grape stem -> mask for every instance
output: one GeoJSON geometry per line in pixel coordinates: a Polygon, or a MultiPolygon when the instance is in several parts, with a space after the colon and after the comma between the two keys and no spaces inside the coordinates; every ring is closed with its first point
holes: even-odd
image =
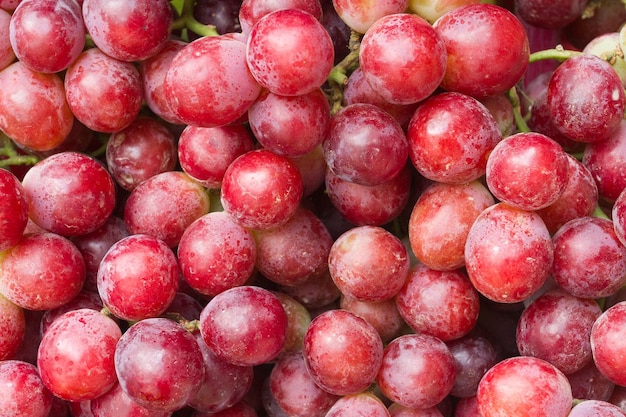
{"type": "Polygon", "coordinates": [[[529,63],[533,63],[538,61],[550,59],[560,61],[564,61],[570,58],[578,55],[582,55],[582,52],[578,51],[564,49],[562,45],[558,45],[554,48],[539,51],[532,53],[529,57],[529,63]]]}
{"type": "Polygon", "coordinates": [[[34,155],[26,155],[18,153],[12,140],[4,134],[0,134],[0,168],[4,168],[17,165],[34,165],[41,159],[34,155]]]}
{"type": "Polygon", "coordinates": [[[356,69],[359,65],[359,61],[361,34],[352,30],[349,43],[349,53],[339,62],[332,69],[327,79],[329,87],[326,92],[331,106],[331,115],[336,113],[343,107],[343,91],[347,83],[350,73],[356,69]]]}
{"type": "Polygon", "coordinates": [[[171,27],[171,30],[189,30],[202,37],[209,36],[219,36],[215,25],[207,25],[203,24],[196,19],[193,14],[194,0],[184,0],[179,17],[175,19],[171,27]]]}
{"type": "Polygon", "coordinates": [[[508,98],[513,107],[513,111],[516,125],[519,132],[528,132],[531,130],[522,114],[521,109],[521,101],[516,87],[512,87],[508,92],[508,98]]]}

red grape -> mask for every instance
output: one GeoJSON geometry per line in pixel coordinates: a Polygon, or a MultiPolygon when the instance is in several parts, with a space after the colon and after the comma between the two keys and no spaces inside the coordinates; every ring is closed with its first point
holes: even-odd
{"type": "Polygon", "coordinates": [[[472,4],[456,8],[445,14],[433,23],[433,27],[443,40],[447,53],[446,71],[441,86],[444,90],[460,92],[478,98],[502,94],[515,85],[522,77],[528,65],[530,52],[528,39],[524,27],[515,15],[503,7],[491,4],[472,4]]]}
{"type": "Polygon", "coordinates": [[[360,33],[366,33],[371,26],[377,21],[384,16],[404,12],[407,8],[409,4],[409,0],[384,0],[373,3],[365,2],[362,0],[332,0],[332,3],[339,17],[353,30],[360,33]]]}
{"type": "Polygon", "coordinates": [[[294,164],[284,157],[265,149],[258,149],[246,153],[238,157],[229,166],[224,174],[222,186],[220,190],[221,202],[226,212],[230,214],[244,227],[254,229],[267,229],[286,222],[295,212],[301,200],[303,191],[302,181],[300,173],[294,164]]]}
{"type": "Polygon", "coordinates": [[[166,411],[152,410],[144,407],[135,402],[127,395],[119,384],[117,384],[106,393],[90,401],[90,410],[93,417],[105,417],[114,415],[117,417],[170,417],[171,413],[166,411]]]}
{"type": "Polygon", "coordinates": [[[362,185],[342,179],[327,168],[325,179],[326,190],[334,208],[349,222],[358,226],[366,225],[379,226],[385,225],[400,215],[409,201],[411,192],[412,172],[408,163],[395,177],[384,183],[372,186],[362,185]]]}
{"type": "Polygon", "coordinates": [[[101,50],[97,48],[91,48],[82,52],[78,57],[67,69],[64,80],[67,103],[75,117],[92,130],[107,133],[119,131],[130,125],[140,112],[143,98],[143,88],[139,72],[134,63],[121,61],[107,55],[101,50]]]}
{"type": "Polygon", "coordinates": [[[31,310],[46,310],[58,307],[71,300],[80,292],[86,277],[86,270],[84,261],[80,252],[70,240],[57,234],[47,233],[25,235],[19,243],[3,252],[0,257],[0,292],[13,303],[23,308],[31,310]]]}
{"type": "Polygon", "coordinates": [[[269,280],[282,285],[297,285],[324,272],[328,267],[328,258],[333,242],[331,235],[320,219],[310,211],[298,206],[292,217],[285,223],[267,230],[260,230],[255,233],[255,238],[257,250],[256,265],[257,270],[269,280]]]}
{"type": "Polygon", "coordinates": [[[541,359],[525,356],[516,356],[501,361],[488,370],[479,383],[477,392],[478,408],[483,417],[509,416],[526,417],[567,417],[572,404],[572,397],[571,388],[565,375],[551,364],[541,359]]]}
{"type": "Polygon", "coordinates": [[[579,370],[592,359],[590,340],[591,327],[603,311],[594,300],[575,297],[560,289],[556,289],[548,292],[535,299],[522,313],[517,326],[517,333],[516,340],[521,355],[532,356],[548,361],[567,375],[579,370]]]}
{"type": "Polygon", "coordinates": [[[567,153],[568,166],[567,183],[563,192],[555,202],[537,211],[543,220],[552,235],[562,226],[569,221],[580,217],[592,215],[597,205],[598,199],[598,188],[590,171],[579,161],[571,155],[567,153]]]}
{"type": "Polygon", "coordinates": [[[310,152],[323,142],[328,132],[331,116],[329,103],[321,88],[317,88],[307,93],[295,96],[289,96],[279,95],[268,92],[262,94],[248,110],[248,118],[251,129],[255,137],[262,146],[278,154],[285,155],[290,157],[302,155],[310,152]]]}
{"type": "Polygon", "coordinates": [[[32,417],[47,417],[53,402],[53,396],[43,383],[36,367],[32,364],[16,360],[4,360],[0,362],[0,416],[5,417],[13,417],[17,416],[32,417]]]}
{"type": "Polygon", "coordinates": [[[57,396],[69,401],[92,400],[104,394],[114,386],[117,378],[114,363],[114,355],[118,341],[122,337],[122,333],[115,321],[99,312],[91,309],[77,309],[63,314],[53,322],[43,336],[38,351],[37,366],[45,385],[57,396]]]}
{"type": "Polygon", "coordinates": [[[183,279],[196,291],[204,295],[213,296],[233,287],[242,285],[252,276],[257,255],[257,248],[253,235],[239,224],[225,212],[211,212],[199,218],[186,228],[181,238],[177,249],[177,253],[183,279]]]}
{"type": "Polygon", "coordinates": [[[619,407],[606,401],[596,400],[586,400],[573,406],[568,417],[623,417],[625,414],[623,410],[619,407]]]}
{"type": "Polygon", "coordinates": [[[535,132],[523,132],[509,136],[497,144],[487,159],[486,172],[486,181],[489,189],[496,198],[512,206],[525,210],[536,210],[547,207],[556,201],[564,191],[568,181],[568,166],[567,155],[561,146],[553,140],[546,136],[535,132]]]}
{"type": "Polygon", "coordinates": [[[368,225],[354,227],[337,238],[330,248],[328,259],[328,267],[332,278],[341,292],[361,301],[382,301],[390,299],[398,293],[406,281],[410,266],[410,262],[407,250],[399,238],[381,227],[368,225]]]}
{"type": "Polygon", "coordinates": [[[554,255],[552,239],[545,225],[538,214],[514,208],[503,203],[498,203],[487,208],[479,215],[469,231],[465,248],[465,259],[468,276],[478,291],[491,300],[502,303],[515,303],[526,299],[543,285],[551,271],[554,255]]]}
{"type": "Polygon", "coordinates": [[[10,28],[11,14],[4,9],[0,9],[0,70],[3,69],[12,63],[16,59],[15,53],[11,45],[10,40],[10,28]]]}
{"type": "Polygon", "coordinates": [[[594,55],[586,54],[573,57],[562,63],[554,72],[548,85],[547,102],[553,122],[560,131],[575,141],[590,143],[606,140],[618,128],[623,118],[626,102],[624,88],[619,77],[613,68],[605,61],[594,55]]]}
{"type": "Polygon", "coordinates": [[[170,26],[173,20],[173,14],[169,2],[164,0],[135,0],[118,3],[112,3],[105,0],[83,0],[82,9],[85,26],[95,45],[107,54],[117,59],[125,61],[140,61],[150,57],[160,50],[169,37],[170,33],[170,26]]]}
{"type": "Polygon", "coordinates": [[[324,312],[314,318],[306,332],[303,345],[303,354],[306,366],[315,383],[330,394],[340,395],[357,394],[369,386],[375,379],[381,365],[383,356],[383,346],[382,341],[375,328],[359,316],[344,310],[333,309],[324,312]]]}
{"type": "Polygon", "coordinates": [[[290,296],[310,310],[323,309],[340,299],[341,292],[337,287],[335,283],[332,279],[328,270],[327,270],[318,276],[313,277],[302,283],[294,286],[280,286],[280,291],[290,296]]]}
{"type": "Polygon", "coordinates": [[[25,191],[19,179],[11,172],[5,169],[0,169],[0,200],[4,203],[0,207],[0,252],[16,244],[21,238],[27,226],[29,215],[29,205],[26,199],[25,191]]]}
{"type": "Polygon", "coordinates": [[[388,408],[389,413],[391,417],[442,417],[444,416],[439,409],[435,406],[427,408],[421,409],[405,407],[397,403],[392,403],[388,408]]]}
{"type": "Polygon", "coordinates": [[[165,318],[149,318],[140,321],[129,328],[118,341],[115,351],[114,362],[119,384],[131,400],[148,409],[172,412],[185,406],[197,393],[202,383],[205,370],[202,353],[194,336],[177,323],[165,318]]]}
{"type": "Polygon", "coordinates": [[[254,149],[253,137],[245,126],[238,125],[222,126],[205,128],[192,125],[188,125],[181,133],[178,143],[178,156],[182,170],[195,180],[207,188],[217,189],[221,187],[224,174],[229,165],[239,156],[254,149]]]}
{"type": "Polygon", "coordinates": [[[446,343],[454,358],[457,371],[454,384],[450,392],[451,395],[460,398],[470,398],[475,397],[478,385],[483,376],[491,367],[497,363],[498,358],[497,353],[492,343],[484,337],[472,335],[471,335],[452,341],[446,343]]]}
{"type": "Polygon", "coordinates": [[[584,9],[589,0],[563,0],[548,2],[541,0],[514,0],[514,6],[517,14],[526,22],[532,25],[544,28],[553,29],[559,29],[564,27],[571,23],[578,18],[582,16],[584,9]]]}
{"type": "Polygon", "coordinates": [[[322,86],[329,75],[334,63],[334,47],[330,36],[324,27],[316,17],[305,11],[293,8],[277,10],[267,14],[252,27],[247,41],[246,58],[250,70],[258,83],[271,92],[276,94],[290,96],[306,94],[322,86]]]}
{"type": "Polygon", "coordinates": [[[365,319],[369,323],[376,329],[384,343],[388,342],[398,335],[400,331],[406,324],[399,312],[394,298],[382,301],[370,302],[372,301],[361,301],[342,293],[340,301],[339,307],[365,319]]]}
{"type": "Polygon", "coordinates": [[[204,364],[204,377],[201,386],[197,392],[189,402],[189,405],[196,410],[208,413],[215,413],[231,407],[243,399],[249,390],[252,384],[254,374],[252,366],[241,366],[232,364],[224,361],[217,357],[208,347],[204,341],[199,331],[194,335],[202,352],[204,364]]]}
{"type": "Polygon", "coordinates": [[[399,123],[389,114],[377,106],[364,103],[357,103],[345,107],[335,114],[331,120],[328,134],[322,145],[326,162],[334,174],[347,181],[367,186],[379,185],[392,180],[406,165],[409,150],[406,137],[399,123]]]}
{"type": "Polygon", "coordinates": [[[125,320],[131,320],[135,321],[157,316],[165,312],[177,293],[180,277],[179,268],[176,257],[172,251],[163,241],[149,235],[137,234],[124,238],[113,244],[102,260],[97,275],[97,283],[98,291],[104,304],[115,316],[125,320]]]}
{"type": "Polygon", "coordinates": [[[24,311],[22,308],[10,301],[0,293],[0,361],[13,358],[20,349],[25,338],[26,328],[26,321],[24,311]]]}
{"type": "Polygon", "coordinates": [[[322,145],[318,146],[310,152],[303,155],[288,158],[298,169],[302,177],[303,189],[303,198],[309,197],[317,191],[321,189],[324,184],[327,167],[323,154],[322,145]]]}
{"type": "Polygon", "coordinates": [[[288,415],[295,415],[313,417],[324,417],[329,410],[340,397],[324,390],[316,384],[306,368],[304,357],[300,351],[280,358],[273,367],[269,378],[270,390],[278,405],[288,415]]]}
{"type": "Polygon", "coordinates": [[[259,365],[275,358],[281,351],[285,343],[287,326],[287,316],[279,299],[272,292],[260,287],[247,285],[232,288],[221,293],[212,298],[203,309],[200,319],[200,330],[204,341],[214,354],[219,358],[227,362],[238,365],[259,365]]]}
{"type": "Polygon", "coordinates": [[[605,297],[616,293],[626,281],[626,249],[616,235],[613,224],[610,220],[597,217],[587,216],[566,222],[553,236],[554,252],[554,261],[552,269],[552,275],[556,283],[571,294],[578,297],[595,298],[605,297]]]}
{"type": "Polygon", "coordinates": [[[102,226],[113,212],[116,202],[116,192],[114,182],[110,174],[99,161],[81,153],[66,151],[46,158],[35,165],[26,174],[22,182],[30,209],[30,217],[37,225],[46,230],[66,236],[76,236],[92,232],[102,226]]]}
{"type": "Polygon", "coordinates": [[[320,20],[323,14],[321,2],[317,0],[274,0],[270,1],[264,0],[242,0],[238,15],[241,26],[241,30],[245,36],[249,35],[254,25],[264,16],[274,11],[285,9],[298,9],[308,13],[320,20]]]}
{"type": "Polygon", "coordinates": [[[71,109],[66,100],[66,94],[61,77],[57,74],[45,74],[32,70],[21,61],[17,61],[0,71],[0,83],[3,87],[0,91],[0,129],[16,143],[29,149],[37,151],[44,151],[52,149],[61,144],[71,131],[74,120],[74,116],[71,109]],[[36,119],[38,123],[31,123],[36,119]]]}
{"type": "Polygon", "coordinates": [[[86,31],[84,25],[80,6],[75,0],[46,0],[42,1],[22,0],[12,15],[10,26],[10,41],[16,56],[22,62],[35,71],[46,73],[55,73],[64,70],[77,58],[84,48],[86,31]]]}
{"type": "Polygon", "coordinates": [[[391,400],[406,407],[422,409],[435,406],[449,394],[455,382],[456,368],[454,359],[446,344],[436,337],[424,334],[409,334],[395,338],[386,346],[381,366],[376,381],[382,393],[391,400]]]}
{"type": "Polygon", "coordinates": [[[465,243],[471,226],[482,211],[496,202],[484,184],[476,181],[463,184],[449,184],[436,182],[429,186],[421,193],[412,210],[408,223],[408,233],[410,246],[416,258],[423,264],[435,270],[454,270],[465,265],[464,252],[465,243]]]}
{"type": "Polygon", "coordinates": [[[470,96],[454,92],[444,92],[430,97],[418,106],[408,126],[407,137],[409,145],[409,156],[413,164],[420,174],[431,180],[448,183],[463,183],[475,180],[485,174],[488,155],[501,140],[502,136],[494,118],[483,104],[470,96]]]}
{"type": "Polygon", "coordinates": [[[445,14],[459,7],[465,6],[465,5],[481,3],[481,0],[410,0],[409,5],[409,10],[422,17],[432,24],[439,18],[445,14]]]}
{"type": "Polygon", "coordinates": [[[183,233],[192,222],[209,212],[210,206],[210,200],[205,188],[183,172],[177,171],[167,171],[152,176],[133,189],[125,203],[124,210],[124,221],[130,234],[147,234],[163,241],[171,247],[178,245],[183,233]]]}
{"type": "Polygon", "coordinates": [[[621,385],[625,385],[626,381],[626,370],[623,361],[614,360],[624,354],[626,347],[622,333],[626,327],[626,302],[622,301],[612,306],[603,312],[593,325],[591,332],[591,347],[594,361],[599,371],[610,380],[616,384],[621,385]]]}
{"type": "Polygon", "coordinates": [[[359,57],[360,65],[364,77],[374,90],[390,103],[399,104],[411,104],[424,100],[434,92],[443,80],[446,69],[446,48],[442,39],[429,23],[417,15],[406,13],[395,13],[382,17],[374,22],[364,35],[361,44],[359,57]]]}
{"type": "Polygon", "coordinates": [[[174,170],[177,163],[177,157],[176,140],[170,130],[161,122],[155,118],[140,116],[125,128],[112,134],[107,142],[106,153],[106,160],[108,169],[118,185],[127,190],[131,191],[142,182],[153,176],[162,172],[174,170]]]}
{"type": "Polygon", "coordinates": [[[163,81],[163,87],[167,104],[175,116],[183,123],[204,127],[214,127],[232,123],[242,117],[261,92],[261,86],[255,81],[246,64],[246,43],[224,36],[203,37],[186,45],[171,61],[163,81]],[[197,68],[203,68],[200,73],[197,68]]]}
{"type": "Polygon", "coordinates": [[[399,313],[412,329],[419,333],[432,335],[444,341],[457,339],[469,333],[474,327],[477,321],[479,312],[479,295],[466,275],[462,270],[442,271],[433,270],[422,264],[418,264],[411,269],[404,285],[395,298],[399,313]]]}
{"type": "Polygon", "coordinates": [[[343,396],[333,404],[326,414],[326,417],[347,417],[351,415],[362,415],[370,417],[391,417],[385,405],[380,398],[370,392],[365,391],[359,393],[343,396]]]}
{"type": "Polygon", "coordinates": [[[608,401],[618,389],[616,385],[600,372],[595,364],[594,360],[590,360],[585,366],[579,370],[570,374],[566,375],[571,385],[573,397],[579,399],[594,399],[608,401]]]}
{"type": "Polygon", "coordinates": [[[54,321],[65,313],[74,310],[84,308],[88,308],[99,312],[102,311],[103,305],[101,298],[97,292],[88,291],[84,289],[69,301],[58,307],[52,309],[46,310],[41,318],[40,324],[41,334],[43,335],[54,321]]]}

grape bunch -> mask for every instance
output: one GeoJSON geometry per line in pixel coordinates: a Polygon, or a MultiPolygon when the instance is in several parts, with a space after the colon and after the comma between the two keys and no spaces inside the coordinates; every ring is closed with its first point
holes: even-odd
{"type": "Polygon", "coordinates": [[[377,0],[0,0],[0,417],[334,417],[360,415],[387,417],[581,417],[626,415],[626,10],[623,0],[377,0]]]}

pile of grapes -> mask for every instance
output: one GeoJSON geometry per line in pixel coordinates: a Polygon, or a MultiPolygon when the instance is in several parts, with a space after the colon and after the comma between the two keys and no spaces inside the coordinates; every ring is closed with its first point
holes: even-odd
{"type": "Polygon", "coordinates": [[[623,0],[195,0],[0,0],[0,417],[583,417],[626,416],[626,6],[623,0]]]}

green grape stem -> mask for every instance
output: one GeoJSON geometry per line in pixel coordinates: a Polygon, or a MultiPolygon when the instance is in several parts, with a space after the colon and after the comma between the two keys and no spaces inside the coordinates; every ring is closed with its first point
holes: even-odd
{"type": "Polygon", "coordinates": [[[33,165],[41,159],[35,155],[23,154],[18,153],[12,140],[4,134],[0,134],[0,168],[7,168],[11,166],[24,165],[33,165]]]}
{"type": "Polygon", "coordinates": [[[180,13],[179,18],[175,19],[171,27],[171,30],[189,30],[202,37],[209,36],[219,36],[216,27],[213,25],[207,25],[203,24],[196,19],[193,14],[194,0],[184,0],[181,6],[180,1],[171,3],[178,9],[180,7],[180,13]]]}

